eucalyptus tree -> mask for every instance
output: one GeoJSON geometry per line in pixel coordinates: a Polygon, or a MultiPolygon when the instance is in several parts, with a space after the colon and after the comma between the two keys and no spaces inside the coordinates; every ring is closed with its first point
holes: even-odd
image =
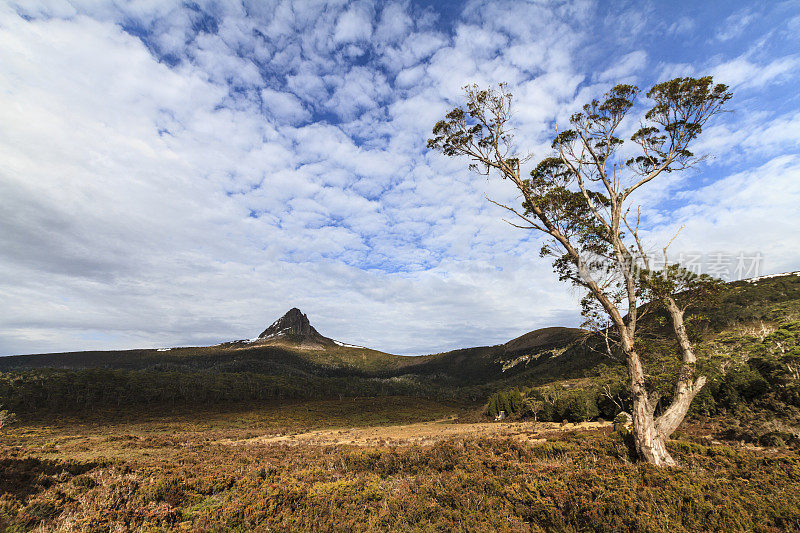
{"type": "Polygon", "coordinates": [[[512,124],[512,96],[505,83],[496,88],[465,87],[465,102],[436,124],[426,146],[448,156],[469,158],[469,168],[482,174],[495,173],[510,181],[521,194],[520,206],[495,203],[514,215],[514,226],[540,232],[546,238],[540,255],[553,257],[553,267],[561,279],[586,290],[582,305],[587,322],[602,334],[609,353],[621,353],[627,365],[629,390],[633,404],[633,435],[640,458],[655,465],[675,464],[664,443],[685,417],[691,403],[707,380],[696,372],[697,359],[683,318],[691,296],[713,289],[718,282],[705,275],[694,275],[668,259],[669,241],[654,255],[643,238],[646,230],[637,199],[641,190],[670,174],[691,168],[704,158],[691,152],[707,121],[724,110],[724,105],[732,96],[726,85],[713,83],[712,77],[678,78],[654,85],[646,94],[649,109],[642,113],[634,112],[640,88],[622,83],[610,89],[601,99],[594,99],[569,118],[569,127],[561,131],[556,124],[549,155],[533,166],[528,177],[521,174],[531,156],[522,156],[515,145],[512,124]],[[659,398],[647,388],[636,328],[644,308],[662,306],[667,311],[680,358],[674,392],[666,407],[658,410],[659,398]],[[621,132],[633,124],[635,130],[626,145],[621,132]]]}

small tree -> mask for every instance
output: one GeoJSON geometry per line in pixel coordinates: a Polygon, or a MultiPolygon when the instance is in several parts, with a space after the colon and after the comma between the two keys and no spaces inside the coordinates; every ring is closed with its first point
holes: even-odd
{"type": "Polygon", "coordinates": [[[547,237],[540,255],[553,257],[553,266],[562,281],[568,281],[588,291],[582,302],[586,323],[602,333],[609,352],[622,352],[627,363],[636,448],[641,458],[655,465],[675,464],[664,443],[682,421],[692,400],[707,380],[695,375],[696,359],[683,319],[690,295],[698,295],[715,287],[716,282],[707,276],[696,276],[668,260],[666,243],[656,265],[640,237],[641,209],[633,204],[633,194],[657,178],[689,168],[702,160],[689,150],[710,118],[723,111],[723,105],[732,97],[726,85],[714,85],[711,78],[679,78],[655,85],[646,93],[654,105],[640,118],[640,127],[631,137],[635,152],[624,157],[618,130],[633,108],[640,89],[631,85],[616,85],[600,100],[593,100],[570,118],[570,129],[555,132],[551,154],[534,166],[529,178],[522,177],[521,168],[529,159],[517,153],[510,127],[512,96],[503,83],[496,89],[480,90],[476,85],[465,87],[466,105],[454,109],[435,125],[427,146],[448,156],[468,156],[471,169],[486,175],[493,171],[512,182],[521,194],[520,208],[490,201],[514,214],[519,222],[509,222],[514,226],[541,232],[547,237]],[[680,351],[681,362],[671,403],[656,417],[655,413],[659,400],[645,388],[645,374],[637,347],[637,322],[641,317],[640,303],[660,304],[667,310],[680,351]]]}

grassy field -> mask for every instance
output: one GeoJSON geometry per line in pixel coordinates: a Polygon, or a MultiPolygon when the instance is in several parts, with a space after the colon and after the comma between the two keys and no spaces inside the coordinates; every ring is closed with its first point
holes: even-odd
{"type": "Polygon", "coordinates": [[[666,471],[631,462],[625,438],[607,427],[576,428],[572,425],[515,422],[490,424],[480,416],[480,407],[400,397],[386,397],[219,407],[199,410],[164,410],[143,414],[119,411],[86,417],[29,419],[3,431],[0,441],[0,524],[8,531],[38,530],[89,531],[141,530],[248,531],[500,530],[513,531],[674,531],[723,530],[780,531],[800,528],[800,455],[789,447],[763,448],[711,441],[702,425],[689,427],[669,446],[683,466],[666,471]],[[396,437],[372,444],[352,445],[309,444],[304,440],[269,442],[257,437],[282,435],[299,436],[321,430],[336,435],[337,429],[364,428],[396,437]],[[408,427],[435,420],[458,429],[432,444],[422,445],[400,439],[408,427]],[[520,440],[521,428],[537,437],[520,440]],[[491,426],[499,431],[466,431],[491,426]]]}

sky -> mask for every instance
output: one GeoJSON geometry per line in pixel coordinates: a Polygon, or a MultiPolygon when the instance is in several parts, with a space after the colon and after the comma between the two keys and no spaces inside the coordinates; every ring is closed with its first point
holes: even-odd
{"type": "MultiPolygon", "coordinates": [[[[202,345],[253,337],[291,307],[299,307],[325,336],[394,353],[420,354],[503,342],[538,327],[580,325],[578,293],[558,281],[547,260],[539,258],[540,237],[504,223],[502,210],[486,200],[518,202],[509,182],[468,172],[466,161],[443,157],[424,146],[434,123],[461,101],[463,85],[507,83],[515,98],[514,128],[521,151],[546,158],[554,126],[619,82],[643,87],[679,76],[710,75],[733,89],[729,110],[707,126],[694,151],[711,157],[688,172],[671,174],[641,192],[645,234],[659,248],[682,225],[686,226],[670,249],[684,261],[729,279],[800,269],[800,1],[690,1],[380,2],[254,1],[173,2],[162,0],[105,1],[0,0],[0,354],[202,345]]],[[[647,109],[644,97],[633,111],[647,109]]]]}

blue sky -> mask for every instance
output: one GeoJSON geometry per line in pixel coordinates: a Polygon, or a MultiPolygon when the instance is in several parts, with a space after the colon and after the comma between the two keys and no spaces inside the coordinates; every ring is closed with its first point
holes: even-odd
{"type": "Polygon", "coordinates": [[[674,246],[675,254],[761,254],[761,274],[800,269],[800,94],[800,2],[299,2],[27,1],[0,5],[0,296],[0,354],[200,344],[253,336],[289,308],[299,306],[324,335],[397,353],[425,353],[472,345],[499,343],[537,327],[580,324],[576,294],[558,282],[546,260],[539,259],[537,236],[509,227],[483,194],[508,203],[516,200],[507,182],[468,173],[464,161],[449,160],[424,148],[432,126],[459,99],[463,85],[508,82],[516,101],[515,128],[520,149],[544,158],[554,122],[562,123],[584,103],[621,81],[644,87],[677,76],[709,74],[733,87],[732,110],[709,125],[695,150],[714,156],[690,172],[666,178],[641,195],[649,240],[657,247],[682,224],[687,226],[674,246]]]}

